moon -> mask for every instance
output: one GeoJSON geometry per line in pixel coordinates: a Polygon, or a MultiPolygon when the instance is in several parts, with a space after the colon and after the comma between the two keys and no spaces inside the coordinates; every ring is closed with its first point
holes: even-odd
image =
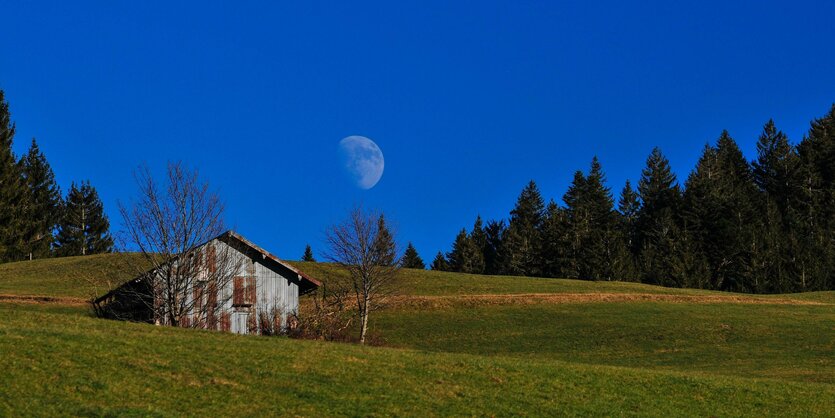
{"type": "Polygon", "coordinates": [[[345,169],[352,178],[357,187],[366,190],[373,188],[379,181],[383,175],[385,163],[383,154],[381,150],[374,141],[363,136],[354,135],[342,139],[339,144],[339,149],[345,169]]]}

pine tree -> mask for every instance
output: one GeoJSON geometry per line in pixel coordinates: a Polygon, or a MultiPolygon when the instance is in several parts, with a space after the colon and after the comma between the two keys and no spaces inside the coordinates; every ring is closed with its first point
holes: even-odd
{"type": "Polygon", "coordinates": [[[639,195],[633,188],[629,180],[626,180],[625,184],[618,201],[618,210],[621,215],[621,223],[627,246],[632,253],[636,255],[638,251],[637,245],[637,227],[638,217],[641,206],[639,195]]]}
{"type": "Polygon", "coordinates": [[[73,183],[62,206],[62,217],[59,223],[55,246],[57,255],[62,256],[87,255],[112,251],[113,241],[109,233],[109,222],[103,210],[103,206],[95,189],[87,182],[83,182],[79,188],[73,183]]]}
{"type": "Polygon", "coordinates": [[[446,257],[449,262],[449,267],[451,271],[474,274],[481,274],[484,270],[484,263],[483,254],[476,244],[473,240],[471,235],[468,235],[466,229],[462,229],[456,237],[451,250],[446,257]]]}
{"type": "Polygon", "coordinates": [[[763,215],[763,230],[757,234],[760,249],[752,261],[753,273],[755,277],[767,278],[771,281],[767,291],[776,292],[789,292],[796,289],[799,273],[796,262],[801,255],[798,243],[800,238],[798,235],[802,227],[799,215],[802,209],[803,182],[800,159],[795,148],[790,144],[786,135],[775,127],[773,120],[769,120],[764,127],[757,143],[758,158],[752,163],[753,171],[753,178],[763,196],[758,212],[763,215]]]}
{"type": "Polygon", "coordinates": [[[475,246],[481,254],[482,260],[484,257],[484,253],[486,249],[487,243],[487,238],[482,219],[478,214],[476,220],[470,233],[470,238],[475,246]]]}
{"type": "Polygon", "coordinates": [[[676,244],[680,238],[681,232],[677,216],[681,203],[681,196],[678,184],[667,159],[656,146],[648,158],[638,186],[638,192],[642,205],[638,214],[636,235],[639,252],[639,266],[642,272],[642,281],[654,284],[675,285],[683,269],[681,265],[682,254],[676,244]]]}
{"type": "Polygon", "coordinates": [[[615,263],[619,263],[622,256],[619,247],[623,244],[619,237],[614,208],[614,201],[610,189],[605,185],[606,179],[599,161],[595,155],[592,161],[585,183],[585,189],[583,195],[583,203],[590,218],[590,228],[581,251],[582,255],[581,266],[581,278],[595,280],[614,280],[615,263]]]}
{"type": "MultiPolygon", "coordinates": [[[[683,222],[683,228],[691,244],[689,248],[691,257],[701,259],[708,264],[708,255],[711,239],[710,235],[717,227],[721,211],[718,193],[718,189],[714,185],[719,175],[717,150],[713,147],[706,144],[694,170],[690,174],[685,184],[685,190],[681,215],[683,222]]],[[[700,276],[692,276],[687,278],[687,282],[693,287],[708,288],[716,288],[716,281],[709,266],[700,276]]]]}
{"type": "Polygon", "coordinates": [[[52,170],[45,157],[39,149],[34,138],[28,152],[20,161],[23,177],[26,183],[28,195],[26,202],[25,216],[26,226],[23,239],[26,252],[30,259],[46,257],[50,255],[53,239],[53,231],[59,220],[60,215],[61,195],[52,170]]]}
{"type": "Polygon", "coordinates": [[[542,275],[545,277],[569,277],[567,272],[575,271],[576,267],[571,264],[577,261],[573,258],[570,258],[570,246],[568,217],[565,210],[560,208],[552,199],[546,207],[546,213],[542,228],[542,258],[543,262],[542,269],[542,275]]]}
{"type": "Polygon", "coordinates": [[[761,278],[753,274],[752,260],[759,249],[758,234],[762,224],[758,215],[759,197],[748,163],[736,143],[727,132],[723,131],[714,147],[707,147],[695,170],[688,179],[686,190],[684,211],[688,234],[698,242],[697,248],[704,254],[710,267],[712,288],[746,292],[763,291],[766,287],[761,278]]]}
{"type": "Polygon", "coordinates": [[[380,253],[386,256],[380,261],[382,265],[390,266],[395,265],[397,255],[395,243],[386,223],[383,215],[381,214],[378,219],[378,229],[375,243],[374,244],[380,253]]]}
{"type": "Polygon", "coordinates": [[[485,274],[492,275],[502,274],[505,270],[504,266],[505,254],[503,240],[506,229],[505,224],[503,220],[490,220],[484,228],[485,242],[483,253],[485,268],[485,274]]]}
{"type": "Polygon", "coordinates": [[[15,133],[15,126],[11,119],[8,102],[6,102],[4,92],[0,89],[0,262],[21,259],[25,250],[23,243],[24,239],[23,234],[26,225],[25,221],[26,187],[21,173],[21,169],[12,150],[12,146],[15,133]]]}
{"type": "Polygon", "coordinates": [[[799,246],[800,250],[799,265],[800,269],[799,288],[807,290],[835,289],[835,243],[832,238],[835,234],[835,104],[825,116],[814,120],[808,133],[798,146],[802,169],[804,185],[803,191],[800,195],[801,208],[799,216],[801,224],[799,246]]]}
{"type": "Polygon", "coordinates": [[[415,249],[411,242],[409,242],[405,251],[403,257],[401,261],[401,266],[404,268],[421,269],[425,269],[426,267],[424,262],[415,249]]]}
{"type": "Polygon", "coordinates": [[[615,224],[613,235],[613,243],[612,271],[616,280],[633,281],[640,281],[640,276],[638,270],[636,258],[638,252],[635,244],[636,240],[638,217],[638,212],[641,208],[641,203],[637,192],[632,188],[632,184],[627,179],[621,191],[617,210],[614,214],[615,224]]]}
{"type": "Polygon", "coordinates": [[[571,250],[565,273],[569,277],[591,280],[616,280],[615,273],[624,273],[622,264],[628,258],[625,253],[626,248],[618,228],[613,199],[609,188],[605,186],[605,177],[598,159],[594,156],[587,176],[579,171],[575,173],[574,179],[563,199],[566,206],[569,236],[568,246],[571,250]]]}
{"type": "Polygon", "coordinates": [[[307,244],[304,251],[302,259],[302,261],[307,262],[314,262],[316,261],[313,255],[313,253],[310,245],[308,244],[307,244]]]}
{"type": "Polygon", "coordinates": [[[566,250],[566,259],[561,268],[562,270],[561,277],[577,279],[581,274],[581,268],[580,261],[582,257],[582,247],[590,228],[590,217],[584,205],[584,192],[586,188],[586,179],[584,174],[578,170],[575,173],[571,184],[563,197],[563,201],[565,205],[566,228],[564,242],[566,250]]]}
{"type": "Polygon", "coordinates": [[[763,278],[753,275],[751,262],[753,255],[759,251],[756,238],[761,226],[761,216],[758,216],[759,196],[751,172],[751,167],[734,140],[730,136],[727,131],[723,131],[716,145],[720,174],[717,182],[722,210],[723,221],[715,232],[712,251],[722,252],[721,258],[711,260],[711,252],[707,251],[709,261],[718,262],[718,264],[711,264],[716,282],[721,283],[719,289],[746,292],[758,292],[766,288],[763,278]]]}
{"type": "Polygon", "coordinates": [[[433,261],[431,266],[431,270],[438,271],[450,271],[448,262],[441,251],[438,251],[433,261]]]}
{"type": "Polygon", "coordinates": [[[541,274],[541,240],[540,231],[542,222],[544,218],[544,203],[540,193],[534,181],[530,181],[521,193],[514,208],[511,212],[511,217],[504,242],[507,257],[505,273],[512,275],[537,276],[541,274]]]}
{"type": "Polygon", "coordinates": [[[776,128],[773,120],[769,120],[764,127],[757,143],[758,158],[752,164],[752,171],[753,179],[761,191],[765,193],[773,200],[783,214],[790,208],[798,204],[792,200],[796,199],[802,188],[802,182],[800,160],[795,148],[789,142],[787,136],[776,128]]]}
{"type": "Polygon", "coordinates": [[[641,207],[639,195],[633,188],[629,180],[627,180],[621,192],[618,202],[617,224],[618,236],[622,248],[617,249],[619,254],[616,262],[615,275],[619,280],[630,281],[640,281],[640,272],[638,271],[637,258],[639,251],[637,244],[637,229],[638,215],[641,207]]]}

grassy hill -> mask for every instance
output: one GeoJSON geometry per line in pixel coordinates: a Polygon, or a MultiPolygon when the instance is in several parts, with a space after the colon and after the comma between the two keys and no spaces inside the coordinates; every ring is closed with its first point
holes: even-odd
{"type": "Polygon", "coordinates": [[[0,264],[0,294],[15,295],[35,295],[55,297],[88,299],[95,295],[99,295],[139,274],[137,267],[142,265],[140,257],[136,254],[101,254],[81,257],[68,257],[0,264]]]}
{"type": "MultiPolygon", "coordinates": [[[[835,295],[832,291],[798,295],[753,296],[655,287],[640,284],[509,277],[493,277],[405,270],[402,290],[391,305],[372,318],[372,329],[388,347],[361,347],[356,345],[234,335],[92,319],[83,305],[0,300],[0,416],[22,411],[31,414],[129,415],[218,414],[352,415],[543,414],[591,415],[835,415],[835,295]]],[[[109,255],[0,265],[0,294],[84,298],[109,282],[130,276],[119,256],[109,255]]],[[[301,269],[323,280],[339,280],[339,273],[328,265],[299,263],[301,269]]]]}

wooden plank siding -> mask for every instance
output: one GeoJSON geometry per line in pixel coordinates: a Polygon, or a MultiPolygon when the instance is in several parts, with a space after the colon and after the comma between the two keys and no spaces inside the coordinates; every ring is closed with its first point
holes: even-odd
{"type": "MultiPolygon", "coordinates": [[[[321,283],[271,254],[232,231],[227,232],[189,251],[187,261],[199,266],[192,281],[193,287],[184,291],[188,304],[195,307],[179,321],[181,326],[220,330],[244,334],[253,333],[271,333],[288,326],[288,319],[298,312],[299,295],[315,290],[321,283]],[[219,288],[206,273],[228,268],[230,264],[236,267],[236,271],[222,272],[233,278],[219,288]],[[218,263],[227,253],[232,259],[231,263],[218,263]]],[[[146,279],[154,274],[152,270],[125,283],[93,301],[96,306],[104,311],[111,309],[113,319],[130,314],[144,322],[166,325],[167,319],[154,317],[163,294],[146,279]],[[146,307],[153,301],[154,309],[136,313],[134,306],[142,306],[141,300],[146,300],[146,307]],[[127,307],[125,312],[117,311],[123,306],[127,307]],[[111,302],[118,299],[118,303],[111,302]]],[[[178,268],[179,261],[174,261],[174,268],[178,268]]],[[[196,271],[192,268],[184,271],[196,271]]]]}
{"type": "MultiPolygon", "coordinates": [[[[290,271],[277,265],[273,261],[258,254],[246,254],[238,249],[223,242],[213,240],[205,252],[210,260],[215,258],[215,253],[230,251],[238,260],[233,263],[241,266],[225,289],[217,289],[219,298],[212,298],[211,292],[207,289],[204,303],[211,303],[212,299],[224,301],[225,305],[219,307],[220,315],[208,315],[205,327],[242,334],[260,333],[262,318],[268,318],[272,321],[278,321],[280,329],[287,326],[286,318],[298,312],[299,296],[299,279],[290,271]]],[[[200,290],[195,289],[193,293],[195,297],[202,296],[200,290]]],[[[212,267],[211,260],[206,267],[212,267]]]]}

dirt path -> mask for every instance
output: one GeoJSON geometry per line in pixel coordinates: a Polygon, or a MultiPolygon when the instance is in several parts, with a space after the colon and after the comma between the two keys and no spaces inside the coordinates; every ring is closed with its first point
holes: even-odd
{"type": "Polygon", "coordinates": [[[732,295],[687,295],[636,293],[530,293],[526,294],[491,294],[469,295],[417,296],[396,296],[390,299],[393,306],[409,306],[429,308],[437,308],[459,306],[496,305],[557,303],[593,303],[616,302],[654,302],[705,304],[730,303],[735,304],[765,304],[788,305],[829,305],[821,302],[774,297],[763,297],[732,295]]]}
{"type": "Polygon", "coordinates": [[[69,297],[56,297],[32,295],[20,295],[0,294],[0,303],[5,302],[23,303],[46,304],[44,303],[67,305],[85,305],[89,303],[89,301],[81,298],[69,297]]]}
{"type": "MultiPolygon", "coordinates": [[[[527,293],[525,294],[489,294],[424,296],[402,295],[389,298],[390,305],[397,307],[438,308],[461,306],[505,305],[581,303],[632,302],[653,302],[707,304],[717,304],[721,303],[740,304],[805,305],[831,305],[823,302],[779,297],[772,297],[733,295],[689,295],[638,293],[527,293]]],[[[74,297],[59,297],[32,295],[22,295],[0,294],[0,302],[73,305],[85,305],[90,302],[86,299],[74,297]]]]}

